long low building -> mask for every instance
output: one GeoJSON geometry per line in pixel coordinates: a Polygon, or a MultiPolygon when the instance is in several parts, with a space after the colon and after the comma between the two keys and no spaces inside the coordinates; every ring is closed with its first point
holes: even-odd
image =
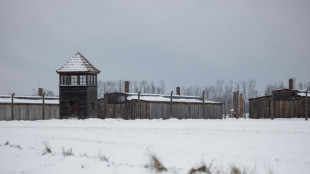
{"type": "Polygon", "coordinates": [[[15,96],[14,94],[12,99],[12,95],[0,95],[0,120],[34,120],[53,119],[51,118],[58,119],[59,117],[59,98],[57,97],[44,97],[44,102],[42,96],[15,96]]]}
{"type": "Polygon", "coordinates": [[[295,117],[300,118],[304,118],[309,116],[309,97],[310,96],[306,97],[306,91],[302,90],[293,90],[293,83],[290,79],[289,85],[289,89],[281,89],[272,91],[272,95],[267,95],[260,97],[249,99],[249,117],[254,119],[261,118],[291,118],[295,117]]]}
{"type": "Polygon", "coordinates": [[[129,92],[122,93],[116,92],[114,93],[106,94],[103,99],[99,99],[99,118],[111,118],[134,119],[160,119],[158,118],[166,119],[170,118],[187,119],[222,119],[223,112],[222,103],[218,102],[209,101],[205,101],[201,98],[196,96],[166,95],[160,94],[150,94],[128,93],[129,92]]]}

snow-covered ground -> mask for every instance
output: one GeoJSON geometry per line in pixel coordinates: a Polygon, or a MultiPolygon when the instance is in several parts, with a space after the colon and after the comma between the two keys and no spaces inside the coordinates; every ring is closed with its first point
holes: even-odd
{"type": "Polygon", "coordinates": [[[190,169],[203,163],[207,165],[212,164],[213,174],[218,170],[229,174],[232,165],[242,169],[246,168],[254,173],[268,173],[272,170],[274,174],[310,173],[310,122],[302,119],[249,120],[251,119],[203,120],[178,120],[174,119],[166,120],[120,120],[108,119],[104,120],[96,119],[86,120],[58,120],[36,121],[0,121],[0,173],[6,174],[15,173],[54,173],[93,173],[134,174],[155,173],[144,166],[150,163],[150,154],[155,154],[169,171],[163,173],[188,173],[190,169]],[[73,156],[64,156],[62,151],[67,151],[72,148],[73,156]],[[44,155],[45,144],[49,145],[52,152],[44,155]]]}

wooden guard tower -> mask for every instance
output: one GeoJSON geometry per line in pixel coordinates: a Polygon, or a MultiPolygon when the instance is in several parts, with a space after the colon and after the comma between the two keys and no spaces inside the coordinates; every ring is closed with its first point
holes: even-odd
{"type": "Polygon", "coordinates": [[[98,114],[98,110],[99,106],[97,96],[97,75],[101,72],[93,66],[81,53],[77,52],[66,64],[56,71],[59,75],[59,109],[60,119],[68,118],[73,117],[78,117],[79,119],[90,118],[96,118],[98,114]]]}

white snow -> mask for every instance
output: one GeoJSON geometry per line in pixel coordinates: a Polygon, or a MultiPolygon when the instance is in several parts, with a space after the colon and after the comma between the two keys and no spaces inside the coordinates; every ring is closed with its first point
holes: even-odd
{"type": "MultiPolygon", "coordinates": [[[[298,90],[298,91],[297,95],[302,96],[306,96],[306,90],[298,90]]],[[[310,97],[310,94],[308,92],[308,97],[310,97]]]]}
{"type": "MultiPolygon", "coordinates": [[[[165,97],[161,96],[140,96],[140,100],[146,101],[163,102],[170,102],[170,98],[165,97]]],[[[194,99],[177,98],[173,98],[172,102],[178,102],[195,103],[203,103],[202,100],[194,99]]],[[[138,96],[129,96],[128,95],[127,100],[138,100],[138,96]]],[[[204,102],[207,103],[218,103],[220,102],[206,101],[204,102]]]]}
{"type": "Polygon", "coordinates": [[[74,57],[73,57],[63,66],[58,70],[56,71],[59,72],[96,72],[100,71],[95,68],[85,57],[78,52],[77,52],[74,57]]]}
{"type": "Polygon", "coordinates": [[[122,120],[108,119],[104,120],[96,119],[86,120],[56,120],[34,121],[0,121],[0,173],[10,174],[15,173],[29,173],[33,174],[40,173],[48,174],[63,173],[83,173],[144,174],[153,172],[144,167],[148,162],[150,153],[155,154],[168,169],[168,173],[186,174],[192,168],[203,162],[207,164],[213,163],[213,172],[220,170],[230,174],[230,166],[235,165],[241,169],[245,168],[252,169],[258,173],[268,173],[269,168],[275,174],[307,174],[310,170],[310,122],[303,119],[294,119],[256,120],[247,119],[205,120],[178,120],[174,119],[166,120],[122,120]],[[73,156],[63,157],[62,152],[63,147],[66,150],[72,148],[73,156]],[[42,155],[44,148],[44,143],[48,144],[52,150],[51,154],[42,155]],[[108,157],[108,162],[99,158],[108,157]],[[7,140],[10,145],[4,145],[7,140]]]}
{"type": "MultiPolygon", "coordinates": [[[[170,102],[170,95],[158,94],[141,94],[140,96],[140,100],[146,101],[161,102],[170,102]]],[[[202,99],[200,97],[194,96],[185,96],[173,95],[172,97],[172,101],[175,102],[192,103],[203,103],[202,99]]],[[[127,100],[138,100],[138,93],[124,93],[130,96],[127,96],[127,100]]],[[[211,101],[205,100],[205,103],[210,103],[219,104],[220,102],[211,101]]]]}
{"type": "MultiPolygon", "coordinates": [[[[14,100],[13,100],[15,104],[42,104],[43,100],[44,99],[40,96],[14,96],[14,100]]],[[[59,104],[59,98],[57,97],[45,97],[45,104],[59,104]]],[[[0,95],[0,103],[7,103],[9,104],[13,101],[11,101],[11,96],[9,95],[0,95]]]]}

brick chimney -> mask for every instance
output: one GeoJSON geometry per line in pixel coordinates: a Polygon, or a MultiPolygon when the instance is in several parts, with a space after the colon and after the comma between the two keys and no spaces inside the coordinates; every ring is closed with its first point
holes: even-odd
{"type": "Polygon", "coordinates": [[[125,81],[125,93],[129,93],[129,81],[125,81]]]}
{"type": "Polygon", "coordinates": [[[39,96],[43,96],[43,88],[38,88],[38,94],[39,96]]]}
{"type": "Polygon", "coordinates": [[[293,88],[293,78],[290,78],[289,81],[289,89],[292,90],[293,88]]]}
{"type": "Polygon", "coordinates": [[[180,95],[180,87],[176,87],[176,95],[180,95]]]}

